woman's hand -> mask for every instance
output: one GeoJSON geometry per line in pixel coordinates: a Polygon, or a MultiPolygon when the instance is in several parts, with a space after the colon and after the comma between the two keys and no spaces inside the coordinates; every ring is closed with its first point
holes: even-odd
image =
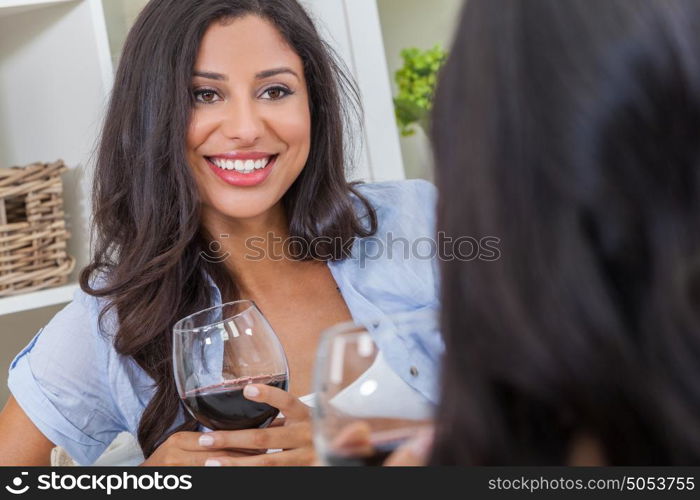
{"type": "MultiPolygon", "coordinates": [[[[382,466],[423,466],[427,464],[433,440],[434,431],[432,427],[426,427],[398,448],[383,462],[382,466]]],[[[366,422],[361,420],[352,423],[343,428],[333,442],[332,447],[338,449],[351,450],[352,456],[372,456],[375,452],[371,442],[371,426],[366,422]]],[[[321,465],[318,461],[315,465],[321,465]]]]}
{"type": "Polygon", "coordinates": [[[232,431],[192,432],[180,432],[170,435],[141,466],[185,466],[250,465],[254,466],[281,465],[311,465],[315,459],[311,436],[310,411],[308,407],[285,391],[262,384],[250,384],[245,387],[244,394],[248,399],[269,404],[282,412],[286,418],[276,420],[270,427],[263,429],[249,429],[232,431]],[[276,453],[266,453],[267,449],[283,449],[276,453]]]}
{"type": "Polygon", "coordinates": [[[433,430],[422,430],[417,435],[401,446],[388,457],[383,464],[385,466],[422,466],[427,465],[429,455],[433,440],[433,430]]]}
{"type": "Polygon", "coordinates": [[[266,403],[280,410],[284,415],[283,424],[275,425],[262,429],[249,429],[234,431],[214,431],[206,434],[210,444],[205,446],[212,451],[204,464],[210,466],[279,466],[312,465],[315,460],[310,419],[310,410],[307,406],[287,392],[280,389],[261,384],[249,384],[244,389],[244,396],[253,401],[266,403]],[[260,451],[262,453],[251,456],[240,453],[224,453],[218,450],[232,450],[253,452],[260,451]],[[266,449],[282,449],[278,452],[265,453],[266,449]]]}
{"type": "MultiPolygon", "coordinates": [[[[199,432],[186,432],[184,431],[175,433],[168,437],[151,455],[141,466],[203,466],[210,457],[215,453],[219,455],[226,455],[231,457],[244,455],[243,453],[227,449],[213,450],[212,446],[206,445],[209,441],[207,437],[209,433],[199,432]]],[[[223,431],[226,432],[238,432],[236,431],[223,431]]]]}

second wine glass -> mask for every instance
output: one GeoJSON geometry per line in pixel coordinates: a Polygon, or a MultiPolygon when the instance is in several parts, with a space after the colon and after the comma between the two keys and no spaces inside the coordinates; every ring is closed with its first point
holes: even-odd
{"type": "Polygon", "coordinates": [[[269,323],[253,301],[239,300],[206,309],[186,317],[177,322],[173,329],[173,367],[179,395],[188,411],[204,426],[213,430],[232,430],[267,427],[278,414],[279,410],[265,403],[256,402],[246,399],[243,393],[244,386],[251,383],[264,384],[287,390],[289,379],[288,365],[282,345],[269,323]]]}
{"type": "Polygon", "coordinates": [[[318,348],[314,380],[316,395],[313,417],[315,446],[321,465],[382,465],[391,453],[410,439],[432,429],[433,404],[412,388],[394,369],[381,351],[375,339],[420,336],[429,332],[437,332],[437,320],[434,310],[422,310],[391,315],[365,322],[349,322],[336,325],[324,331],[318,348]]]}

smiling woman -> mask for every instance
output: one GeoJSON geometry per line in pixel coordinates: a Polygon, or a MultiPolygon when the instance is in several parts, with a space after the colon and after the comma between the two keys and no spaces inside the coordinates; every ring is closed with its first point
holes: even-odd
{"type": "Polygon", "coordinates": [[[308,157],[311,138],[311,117],[302,60],[271,23],[257,16],[250,15],[225,24],[214,23],[204,35],[196,62],[192,86],[195,103],[187,136],[187,156],[202,194],[205,214],[213,212],[237,219],[254,217],[266,212],[282,210],[281,199],[302,171],[308,157]],[[254,186],[259,189],[244,189],[254,186]]]}
{"type": "MultiPolygon", "coordinates": [[[[102,135],[94,178],[95,250],[91,263],[81,272],[81,291],[13,361],[8,382],[13,396],[0,416],[0,464],[45,464],[51,446],[60,445],[80,464],[93,463],[120,431],[137,436],[146,465],[307,464],[314,460],[306,395],[311,391],[311,370],[320,332],[333,324],[351,319],[363,321],[390,313],[437,307],[437,283],[434,258],[389,258],[392,252],[365,254],[384,238],[411,242],[433,236],[435,191],[424,181],[351,184],[345,180],[345,129],[358,101],[357,92],[301,6],[293,0],[152,0],[140,14],[125,43],[102,135]],[[179,319],[210,306],[241,298],[255,301],[277,333],[287,355],[290,371],[289,392],[258,384],[245,397],[277,407],[285,414],[284,425],[204,434],[195,419],[183,410],[172,372],[172,327],[179,319]],[[249,241],[266,250],[250,259],[249,241]],[[259,455],[266,448],[285,451],[259,455]]],[[[391,369],[399,375],[418,407],[435,402],[436,363],[441,349],[438,332],[412,332],[403,337],[377,339],[391,369]]]]}

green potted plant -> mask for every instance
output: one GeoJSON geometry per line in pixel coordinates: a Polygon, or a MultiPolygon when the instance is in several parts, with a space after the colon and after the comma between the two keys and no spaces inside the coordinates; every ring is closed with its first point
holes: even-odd
{"type": "Polygon", "coordinates": [[[413,47],[402,50],[401,54],[404,64],[395,74],[395,81],[398,87],[398,94],[394,99],[395,112],[400,131],[402,136],[409,136],[415,133],[414,125],[419,125],[427,134],[429,114],[432,106],[432,99],[436,84],[438,71],[447,58],[447,54],[439,45],[435,45],[432,49],[424,50],[413,47]]]}

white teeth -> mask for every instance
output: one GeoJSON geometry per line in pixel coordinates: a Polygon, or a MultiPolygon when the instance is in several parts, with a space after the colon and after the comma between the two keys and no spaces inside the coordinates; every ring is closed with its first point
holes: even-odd
{"type": "Polygon", "coordinates": [[[219,158],[211,158],[210,161],[220,168],[226,170],[234,170],[244,173],[249,173],[255,170],[266,167],[272,158],[272,156],[266,158],[257,160],[247,159],[249,160],[230,160],[219,158]]]}

